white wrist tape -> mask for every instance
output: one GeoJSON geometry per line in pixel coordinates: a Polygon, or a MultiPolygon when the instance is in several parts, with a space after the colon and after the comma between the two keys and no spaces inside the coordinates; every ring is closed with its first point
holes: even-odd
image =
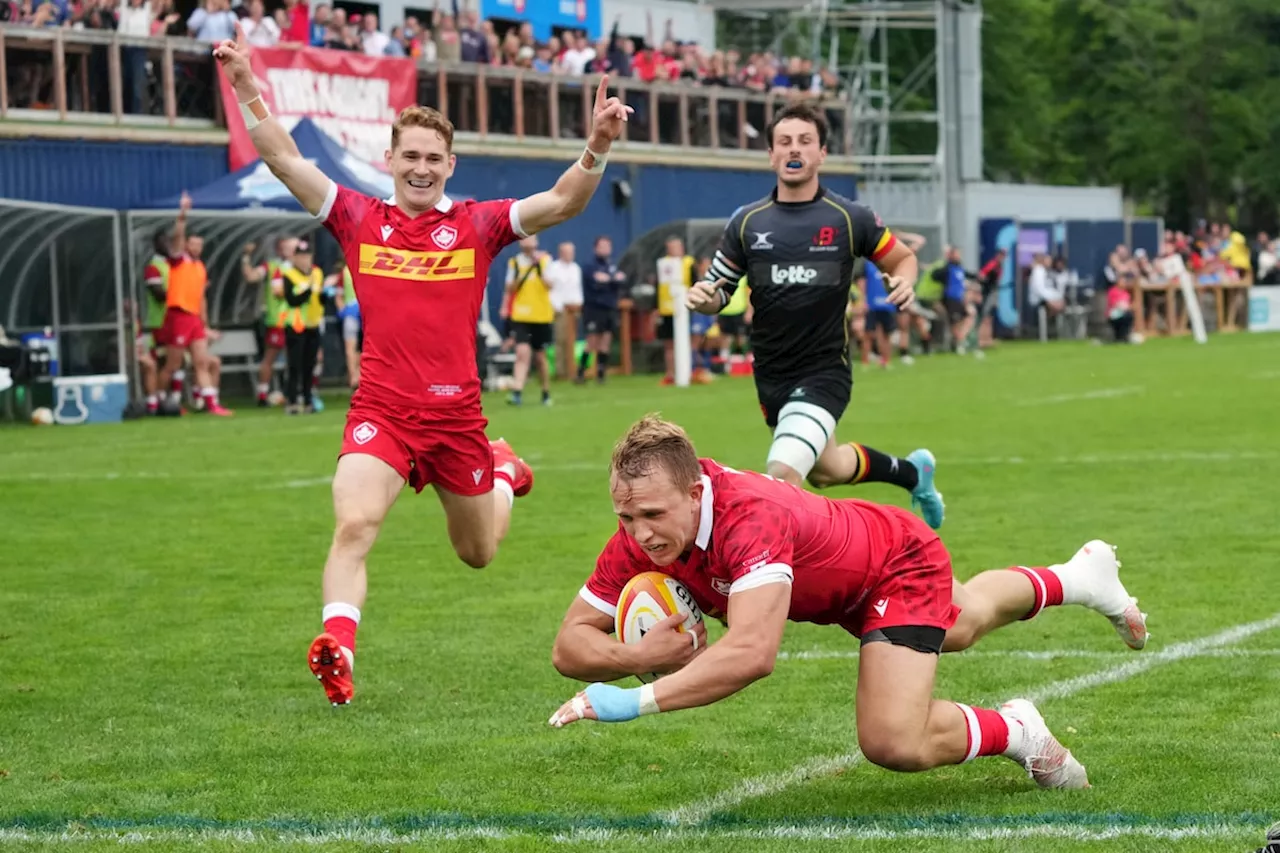
{"type": "Polygon", "coordinates": [[[592,151],[589,147],[584,150],[584,155],[589,155],[594,160],[594,166],[588,168],[583,165],[583,157],[580,157],[576,162],[579,168],[589,174],[598,174],[604,172],[607,162],[607,154],[603,154],[592,151]]]}
{"type": "Polygon", "coordinates": [[[260,95],[248,102],[238,104],[247,130],[251,130],[271,116],[270,110],[260,95]],[[258,105],[257,109],[253,108],[256,103],[258,105]]]}
{"type": "Polygon", "coordinates": [[[662,711],[657,704],[654,694],[654,688],[653,684],[645,684],[640,689],[639,715],[642,716],[659,713],[662,711]]]}

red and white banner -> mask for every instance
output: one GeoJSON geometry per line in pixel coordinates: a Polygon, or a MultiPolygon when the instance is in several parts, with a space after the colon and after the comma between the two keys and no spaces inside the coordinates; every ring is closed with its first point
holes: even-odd
{"type": "MultiPolygon", "coordinates": [[[[323,49],[253,48],[248,55],[262,99],[290,130],[299,118],[309,117],[347,151],[384,170],[384,151],[389,147],[391,127],[400,110],[417,103],[417,73],[415,60],[407,58],[372,57],[357,53],[323,49]]],[[[230,169],[234,171],[258,158],[247,131],[233,90],[219,67],[220,86],[230,135],[229,148],[230,169]]]]}

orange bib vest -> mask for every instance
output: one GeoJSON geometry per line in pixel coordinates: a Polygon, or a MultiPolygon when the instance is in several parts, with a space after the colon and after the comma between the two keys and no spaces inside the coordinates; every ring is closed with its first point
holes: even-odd
{"type": "Polygon", "coordinates": [[[176,308],[197,316],[201,315],[205,289],[208,281],[206,268],[203,261],[186,258],[170,267],[166,304],[168,308],[176,308]]]}

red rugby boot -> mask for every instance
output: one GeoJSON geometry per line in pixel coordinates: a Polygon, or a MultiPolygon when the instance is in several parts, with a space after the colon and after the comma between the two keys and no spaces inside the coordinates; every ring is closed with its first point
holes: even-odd
{"type": "Polygon", "coordinates": [[[515,497],[521,497],[529,493],[533,486],[534,476],[531,467],[522,459],[518,457],[505,439],[501,438],[490,442],[493,453],[493,462],[495,469],[505,464],[513,464],[515,472],[512,482],[512,489],[515,497]]]}
{"type": "Polygon", "coordinates": [[[354,691],[351,661],[334,636],[326,632],[319,635],[312,643],[308,655],[308,661],[311,671],[322,684],[329,700],[335,706],[350,704],[354,691]]]}

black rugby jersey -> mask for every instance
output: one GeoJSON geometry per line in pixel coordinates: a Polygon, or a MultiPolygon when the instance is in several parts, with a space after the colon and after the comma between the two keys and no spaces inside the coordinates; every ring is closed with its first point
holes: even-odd
{"type": "Polygon", "coordinates": [[[754,313],[752,335],[755,374],[767,380],[794,378],[816,370],[848,363],[845,314],[856,258],[881,259],[895,246],[896,239],[871,209],[821,187],[814,199],[804,202],[778,202],[775,189],[768,197],[739,208],[726,225],[708,276],[734,282],[723,289],[731,296],[740,277],[733,268],[745,271],[754,313]]]}

